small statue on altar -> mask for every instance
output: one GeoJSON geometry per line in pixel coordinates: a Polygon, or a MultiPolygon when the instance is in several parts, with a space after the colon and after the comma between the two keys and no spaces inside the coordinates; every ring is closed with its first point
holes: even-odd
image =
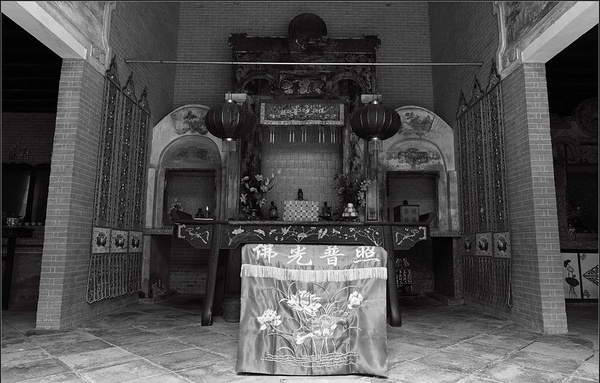
{"type": "Polygon", "coordinates": [[[329,207],[327,202],[324,202],[324,204],[321,211],[321,217],[325,220],[331,220],[332,216],[331,212],[331,208],[329,207]]]}
{"type": "Polygon", "coordinates": [[[278,217],[278,210],[274,203],[274,201],[271,201],[271,204],[269,210],[269,218],[272,220],[276,220],[278,217]]]}
{"type": "Polygon", "coordinates": [[[298,201],[303,201],[303,193],[302,189],[298,189],[297,198],[298,201]]]}
{"type": "Polygon", "coordinates": [[[201,208],[198,208],[196,215],[195,213],[195,218],[205,218],[204,214],[201,208]]]}

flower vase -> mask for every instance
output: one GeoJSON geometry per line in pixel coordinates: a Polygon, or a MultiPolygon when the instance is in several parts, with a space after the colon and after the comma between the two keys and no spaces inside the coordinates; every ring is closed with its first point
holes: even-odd
{"type": "Polygon", "coordinates": [[[362,205],[359,205],[357,211],[358,209],[358,220],[361,222],[365,222],[366,220],[366,206],[362,205]]]}

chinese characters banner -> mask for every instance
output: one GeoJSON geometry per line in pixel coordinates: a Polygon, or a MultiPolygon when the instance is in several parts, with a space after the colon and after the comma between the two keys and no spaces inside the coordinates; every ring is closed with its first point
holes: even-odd
{"type": "Polygon", "coordinates": [[[253,244],[242,247],[242,290],[239,348],[236,372],[287,375],[322,375],[363,374],[379,376],[387,376],[387,330],[386,305],[387,253],[383,248],[374,246],[253,244]]]}

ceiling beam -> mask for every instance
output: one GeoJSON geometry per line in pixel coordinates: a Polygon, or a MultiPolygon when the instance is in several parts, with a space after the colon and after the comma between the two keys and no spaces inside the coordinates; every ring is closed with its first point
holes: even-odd
{"type": "Polygon", "coordinates": [[[31,1],[2,1],[2,12],[25,30],[32,35],[62,58],[86,59],[87,55],[87,49],[69,32],[54,18],[35,2],[31,1]]]}

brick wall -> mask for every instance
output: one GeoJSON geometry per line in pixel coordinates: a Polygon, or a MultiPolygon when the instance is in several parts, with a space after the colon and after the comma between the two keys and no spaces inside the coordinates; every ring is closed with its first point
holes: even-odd
{"type": "Polygon", "coordinates": [[[434,106],[432,110],[452,127],[456,125],[456,114],[458,110],[460,93],[462,90],[469,101],[473,84],[476,77],[483,88],[487,85],[492,61],[495,57],[496,50],[498,46],[498,34],[497,19],[494,13],[492,2],[432,2],[430,6],[431,38],[431,59],[435,62],[483,62],[484,66],[444,66],[434,67],[432,73],[434,89],[434,106]]]}
{"type": "Polygon", "coordinates": [[[51,160],[53,140],[56,116],[56,113],[2,113],[2,162],[7,163],[12,162],[27,163],[35,166],[39,164],[49,164],[51,160]],[[12,146],[18,143],[21,144],[26,144],[29,150],[29,159],[24,161],[16,161],[9,158],[12,146]]]}
{"type": "MultiPolygon", "coordinates": [[[[231,47],[227,44],[230,33],[246,33],[250,36],[268,36],[287,37],[290,20],[302,13],[314,13],[323,19],[327,26],[328,36],[333,38],[356,37],[372,34],[381,37],[381,47],[377,52],[377,61],[382,62],[426,62],[430,61],[428,2],[372,2],[368,4],[355,2],[181,2],[180,7],[180,24],[178,48],[178,60],[231,61],[231,47]]],[[[212,106],[223,102],[225,93],[229,91],[231,71],[229,66],[215,65],[178,65],[175,84],[174,109],[183,105],[197,103],[212,106]]],[[[416,105],[433,109],[433,93],[431,81],[431,68],[427,66],[411,67],[378,67],[377,72],[379,79],[378,91],[383,94],[383,103],[394,108],[406,105],[416,105]]]]}
{"type": "MultiPolygon", "coordinates": [[[[566,332],[566,319],[562,286],[554,185],[545,71],[543,64],[527,64],[502,81],[505,125],[506,163],[510,227],[512,242],[512,291],[514,303],[512,308],[507,308],[512,319],[533,330],[554,333],[566,332]]],[[[495,57],[498,44],[498,25],[492,3],[447,3],[439,2],[430,4],[432,57],[433,61],[484,62],[483,67],[440,67],[433,70],[435,112],[453,127],[455,123],[460,90],[469,101],[474,80],[478,80],[483,89],[487,86],[492,61],[495,57]]],[[[496,310],[499,315],[505,312],[496,310]]]]}
{"type": "Polygon", "coordinates": [[[174,65],[138,63],[125,63],[124,59],[171,60],[176,59],[179,9],[179,2],[117,2],[111,18],[110,45],[118,63],[120,80],[123,86],[132,72],[136,90],[136,94],[139,98],[145,85],[148,91],[148,102],[151,109],[150,126],[154,126],[166,115],[172,111],[175,73],[174,65]]]}
{"type": "Polygon", "coordinates": [[[59,88],[57,116],[51,170],[44,246],[40,280],[40,294],[38,304],[37,327],[43,329],[68,327],[78,322],[89,314],[90,308],[86,303],[85,296],[90,253],[91,226],[97,155],[101,104],[103,89],[103,76],[82,60],[63,59],[59,88]]]}
{"type": "Polygon", "coordinates": [[[281,174],[277,176],[274,187],[267,195],[268,202],[262,209],[263,216],[267,216],[270,204],[273,200],[278,208],[279,217],[283,217],[284,209],[284,200],[296,200],[298,189],[302,189],[304,200],[319,202],[319,207],[323,207],[323,202],[327,202],[332,209],[332,213],[341,208],[334,186],[334,177],[342,171],[341,151],[339,144],[323,143],[279,143],[273,144],[263,143],[263,175],[270,176],[278,171],[282,170],[281,174]]]}
{"type": "Polygon", "coordinates": [[[526,323],[535,330],[550,333],[566,333],[566,322],[564,292],[562,286],[562,262],[559,243],[550,131],[550,127],[544,64],[525,64],[509,76],[503,83],[505,118],[507,171],[509,175],[508,186],[510,209],[511,234],[513,250],[513,266],[512,271],[514,306],[512,310],[512,318],[518,322],[526,323]]]}
{"type": "Polygon", "coordinates": [[[206,284],[209,250],[199,250],[194,248],[185,241],[181,240],[172,239],[169,267],[169,278],[167,285],[169,291],[175,291],[180,294],[195,294],[204,295],[206,284]]]}
{"type": "MultiPolygon", "coordinates": [[[[104,83],[104,76],[82,60],[64,59],[61,74],[49,189],[46,229],[40,280],[40,294],[38,304],[37,327],[41,329],[52,329],[69,327],[99,314],[107,312],[137,297],[127,296],[98,302],[91,305],[86,303],[86,292],[91,246],[91,230],[99,139],[104,83]]],[[[147,85],[152,126],[171,110],[174,76],[174,69],[168,66],[126,65],[123,60],[129,58],[173,58],[176,47],[178,3],[116,3],[111,25],[110,44],[117,58],[120,80],[123,86],[132,72],[137,98],[147,85]]]]}

